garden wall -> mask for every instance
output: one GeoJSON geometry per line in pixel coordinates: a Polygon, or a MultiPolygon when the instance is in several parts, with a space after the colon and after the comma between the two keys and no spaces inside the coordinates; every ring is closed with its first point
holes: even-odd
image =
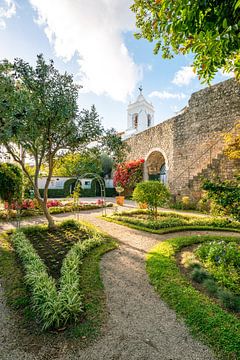
{"type": "MultiPolygon", "coordinates": [[[[143,157],[146,161],[152,152],[157,150],[163,154],[166,162],[168,173],[168,184],[173,194],[180,195],[192,195],[191,191],[190,181],[194,178],[200,176],[203,171],[211,165],[214,169],[214,159],[217,159],[223,153],[224,143],[223,134],[229,131],[235,131],[234,125],[240,120],[240,85],[235,79],[230,79],[192,94],[187,106],[181,113],[174,117],[126,140],[131,149],[127,156],[128,160],[137,159],[143,157]]],[[[231,178],[240,164],[232,162],[232,166],[228,165],[229,173],[224,170],[224,164],[216,169],[220,177],[231,178]]],[[[147,167],[145,167],[145,179],[148,178],[147,167]]]]}

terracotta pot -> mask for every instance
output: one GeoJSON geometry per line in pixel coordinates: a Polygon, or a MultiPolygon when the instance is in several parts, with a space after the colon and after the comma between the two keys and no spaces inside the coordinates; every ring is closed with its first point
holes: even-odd
{"type": "Polygon", "coordinates": [[[124,196],[118,196],[117,195],[116,200],[117,205],[123,206],[124,202],[124,196]]]}
{"type": "Polygon", "coordinates": [[[147,203],[138,203],[139,208],[142,209],[147,209],[148,207],[147,203]]]}

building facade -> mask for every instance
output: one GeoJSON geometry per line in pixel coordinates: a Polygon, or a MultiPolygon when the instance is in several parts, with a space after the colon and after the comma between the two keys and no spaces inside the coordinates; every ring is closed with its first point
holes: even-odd
{"type": "Polygon", "coordinates": [[[144,179],[158,179],[168,184],[170,190],[176,197],[186,195],[197,200],[201,195],[201,184],[202,178],[209,178],[216,175],[221,179],[231,179],[236,171],[240,170],[240,160],[229,160],[224,154],[225,143],[223,134],[228,133],[236,134],[236,123],[240,121],[240,84],[234,79],[230,79],[225,81],[204,89],[192,94],[187,106],[183,111],[172,118],[157,125],[145,129],[130,136],[125,140],[130,147],[130,150],[127,155],[128,160],[143,158],[145,159],[144,173],[144,179]]]}

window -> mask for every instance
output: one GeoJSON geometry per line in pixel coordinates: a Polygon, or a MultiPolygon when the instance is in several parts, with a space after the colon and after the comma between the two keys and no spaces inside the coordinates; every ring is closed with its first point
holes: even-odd
{"type": "Polygon", "coordinates": [[[149,113],[147,116],[147,126],[150,127],[151,125],[151,116],[149,113]]]}
{"type": "Polygon", "coordinates": [[[138,127],[138,114],[134,114],[133,119],[133,125],[134,129],[137,129],[138,127]]]}

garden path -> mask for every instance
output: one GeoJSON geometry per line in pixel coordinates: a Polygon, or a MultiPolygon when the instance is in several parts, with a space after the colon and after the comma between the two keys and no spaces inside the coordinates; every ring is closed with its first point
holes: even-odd
{"type": "MultiPolygon", "coordinates": [[[[40,343],[36,343],[36,338],[27,336],[18,329],[11,313],[6,306],[0,291],[0,349],[0,360],[43,360],[47,359],[70,360],[149,360],[211,360],[215,358],[211,350],[199,342],[193,339],[186,327],[159,297],[149,283],[145,268],[145,253],[159,242],[180,235],[204,234],[208,233],[222,235],[220,231],[213,232],[201,231],[191,231],[162,235],[150,234],[105,221],[99,217],[99,211],[89,211],[76,215],[79,220],[89,221],[118,240],[120,244],[118,249],[104,255],[101,262],[101,271],[106,293],[107,310],[109,314],[106,326],[104,328],[102,336],[89,346],[83,349],[64,340],[57,342],[42,337],[40,343]]],[[[59,220],[71,218],[73,214],[62,214],[54,217],[59,220]]],[[[39,218],[34,221],[28,221],[24,224],[45,222],[43,218],[39,218]]],[[[232,232],[228,235],[237,235],[232,232]]],[[[2,225],[2,231],[6,227],[2,225]]]]}

